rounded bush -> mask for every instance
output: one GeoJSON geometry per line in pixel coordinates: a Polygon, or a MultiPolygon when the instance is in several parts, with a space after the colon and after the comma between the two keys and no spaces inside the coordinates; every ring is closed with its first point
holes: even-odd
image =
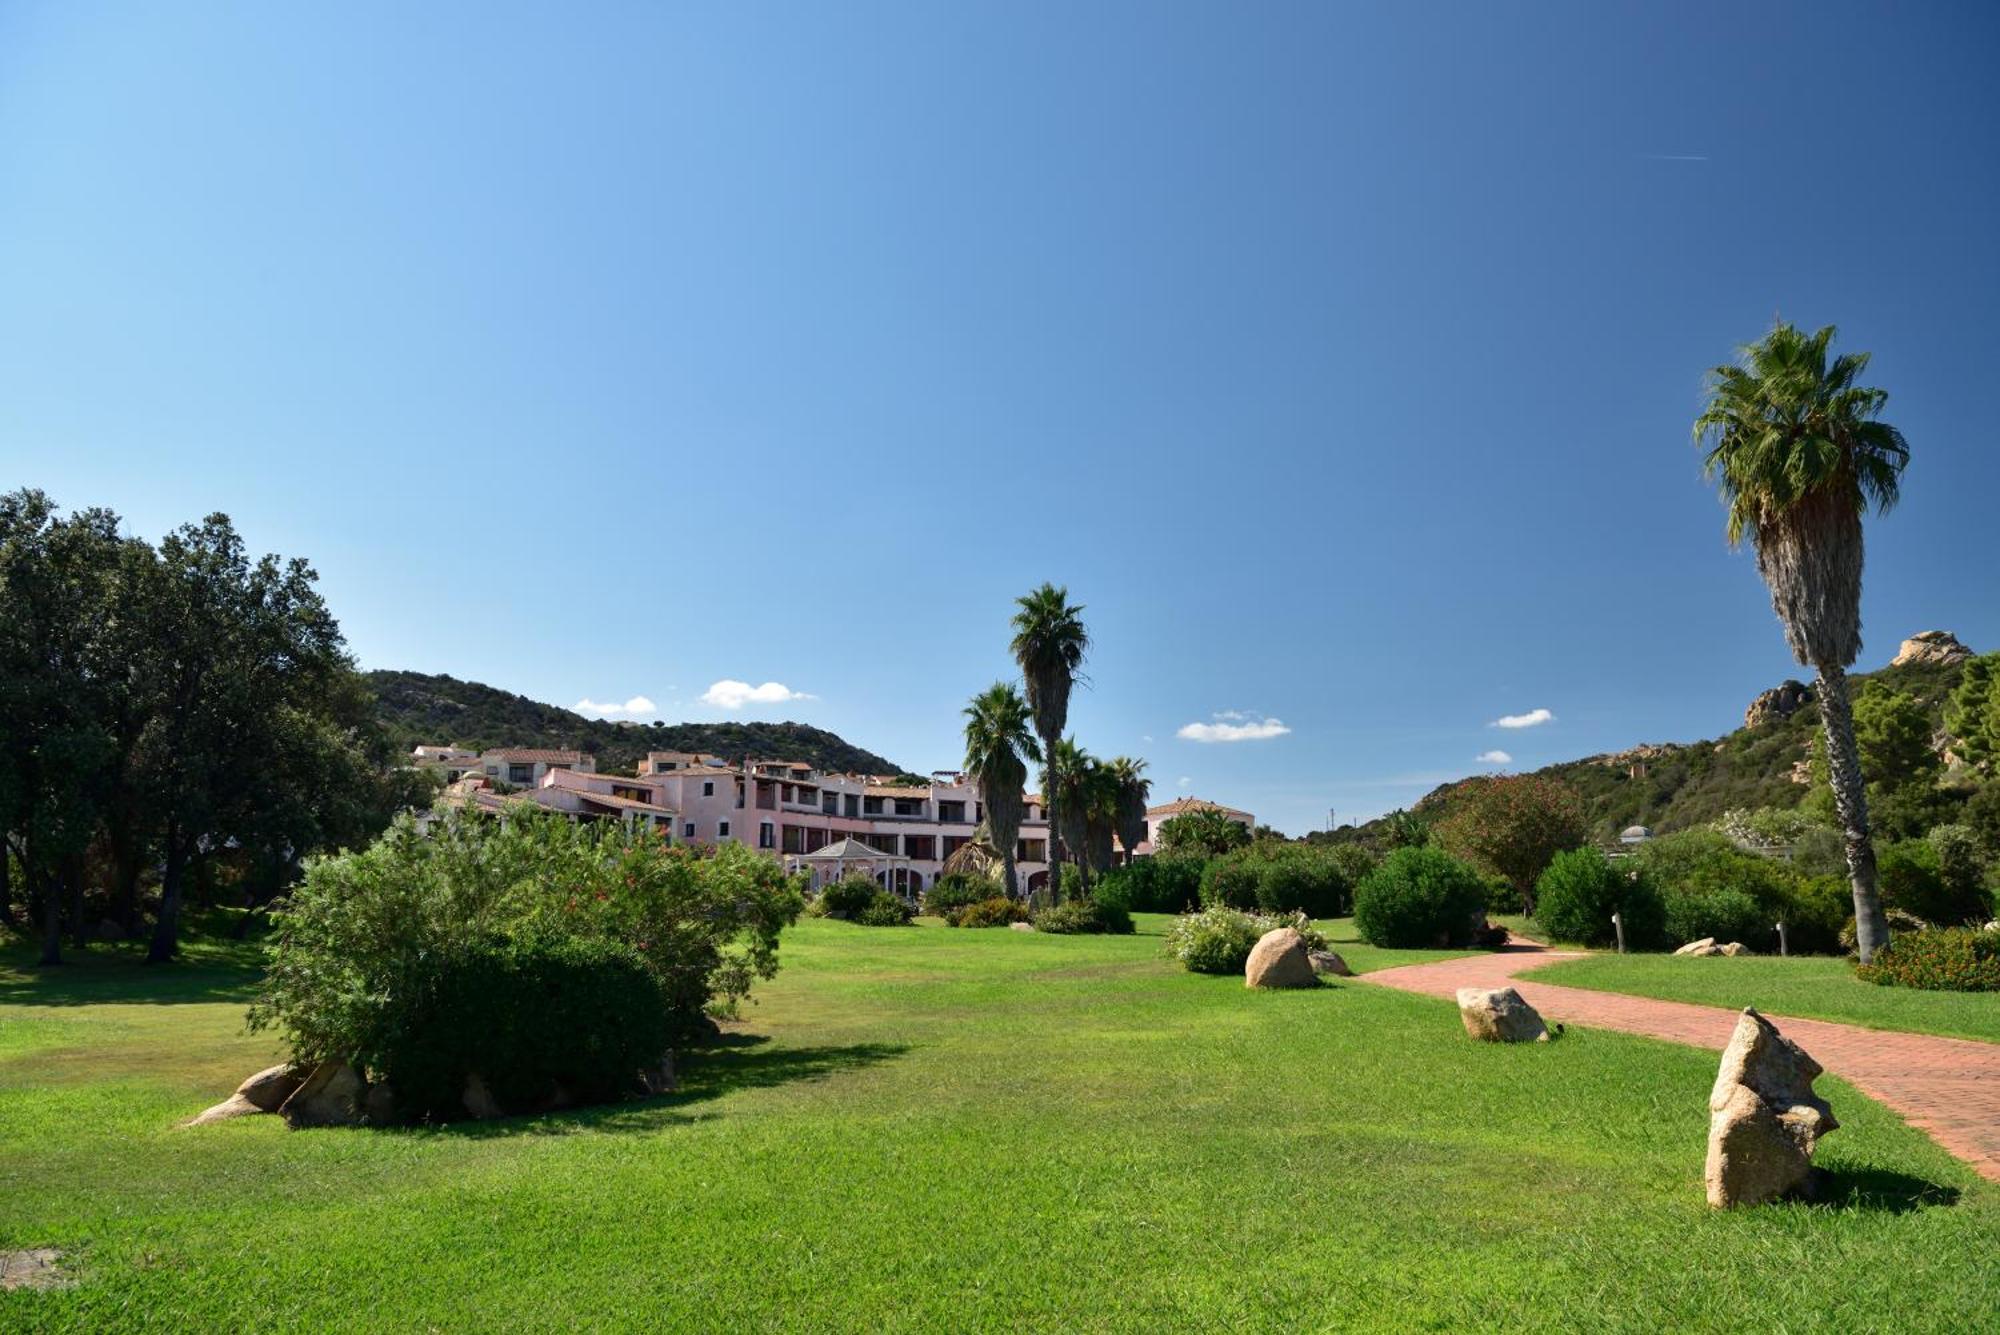
{"type": "Polygon", "coordinates": [[[974,928],[997,927],[1030,920],[1028,910],[1018,901],[1000,896],[957,909],[946,918],[947,925],[954,927],[974,928]]]}
{"type": "Polygon", "coordinates": [[[1004,898],[1004,891],[999,881],[963,873],[947,873],[939,878],[923,896],[923,908],[925,913],[940,917],[949,917],[955,911],[987,899],[1004,898]]]}
{"type": "Polygon", "coordinates": [[[1200,886],[1200,901],[1205,906],[1218,906],[1244,910],[1255,909],[1258,905],[1257,891],[1262,869],[1249,856],[1248,848],[1209,861],[1203,871],[1200,886]]]}
{"type": "Polygon", "coordinates": [[[1618,937],[1610,918],[1617,913],[1622,919],[1628,949],[1649,949],[1660,945],[1665,939],[1665,911],[1660,897],[1638,868],[1616,865],[1596,848],[1583,848],[1557,853],[1537,882],[1535,919],[1554,940],[1592,945],[1612,945],[1618,937]]]}
{"type": "Polygon", "coordinates": [[[1159,854],[1134,860],[1104,873],[1097,884],[1107,890],[1115,886],[1130,911],[1181,913],[1199,902],[1205,863],[1200,857],[1159,854]]]}
{"type": "Polygon", "coordinates": [[[1057,906],[1044,909],[1034,915],[1033,924],[1038,931],[1053,934],[1133,934],[1135,928],[1129,913],[1114,903],[1104,903],[1094,899],[1079,899],[1057,906]]]}
{"type": "Polygon", "coordinates": [[[1485,917],[1486,884],[1472,868],[1434,846],[1398,848],[1360,882],[1355,895],[1355,924],[1363,939],[1377,946],[1396,948],[1471,945],[1485,917]]]}
{"type": "Polygon", "coordinates": [[[852,918],[870,906],[881,889],[871,878],[850,874],[841,880],[822,887],[815,902],[815,909],[822,916],[838,916],[852,918]]]}
{"type": "Polygon", "coordinates": [[[909,925],[915,917],[915,908],[899,896],[878,887],[867,904],[853,914],[852,921],[859,925],[876,927],[909,925]]]}
{"type": "Polygon", "coordinates": [[[1931,990],[1978,992],[2000,992],[2000,931],[1950,927],[1894,936],[1869,965],[1856,965],[1856,976],[1873,984],[1931,990]]]}
{"type": "Polygon", "coordinates": [[[463,1096],[469,1078],[476,1074],[503,1108],[526,1111],[552,1102],[558,1089],[578,1102],[602,1102],[636,1091],[638,1072],[656,1065],[671,1045],[672,1025],[668,1001],[644,957],[633,947],[612,940],[573,939],[470,942],[433,959],[375,1050],[361,1057],[393,1087],[399,1112],[411,1117],[448,1120],[464,1115],[463,1096]]]}
{"type": "Polygon", "coordinates": [[[1889,844],[1881,849],[1878,863],[1880,890],[1885,907],[1899,909],[1925,921],[1945,925],[1979,924],[1993,917],[1993,902],[1980,884],[1976,865],[1968,872],[1957,865],[1948,866],[1937,845],[1931,839],[1911,839],[1889,844]]]}
{"type": "Polygon", "coordinates": [[[1240,973],[1262,932],[1254,918],[1219,904],[1179,918],[1169,927],[1166,950],[1190,971],[1213,974],[1240,973]]]}
{"type": "Polygon", "coordinates": [[[1667,935],[1670,941],[1679,944],[1710,937],[1720,942],[1742,942],[1762,948],[1768,945],[1775,932],[1775,920],[1770,909],[1743,891],[1719,887],[1710,891],[1671,890],[1664,896],[1667,935]]]}

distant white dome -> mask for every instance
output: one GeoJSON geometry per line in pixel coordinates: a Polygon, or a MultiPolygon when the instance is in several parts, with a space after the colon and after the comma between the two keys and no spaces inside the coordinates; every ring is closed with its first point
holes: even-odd
{"type": "Polygon", "coordinates": [[[1641,825],[1634,825],[1623,830],[1620,835],[1620,841],[1624,843],[1635,843],[1642,842],[1653,836],[1649,828],[1641,825]]]}

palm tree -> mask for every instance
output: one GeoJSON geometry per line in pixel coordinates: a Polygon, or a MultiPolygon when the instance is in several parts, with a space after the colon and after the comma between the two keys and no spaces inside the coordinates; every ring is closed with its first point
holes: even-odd
{"type": "MultiPolygon", "coordinates": [[[[1010,648],[1022,672],[1028,701],[1045,758],[1051,755],[1066,729],[1069,698],[1089,645],[1089,636],[1080,618],[1082,607],[1069,604],[1066,590],[1047,582],[1017,601],[1018,609],[1011,622],[1015,633],[1010,648]]],[[[1045,785],[1044,802],[1050,833],[1050,871],[1052,899],[1059,898],[1062,828],[1059,824],[1060,795],[1053,791],[1054,785],[1045,785]]]]}
{"type": "Polygon", "coordinates": [[[1781,322],[1760,342],[1741,349],[1741,365],[1715,367],[1708,376],[1706,408],[1694,422],[1694,437],[1706,447],[1705,476],[1715,480],[1728,510],[1727,535],[1732,547],[1749,534],[1755,546],[1758,567],[1796,660],[1815,669],[1835,807],[1841,823],[1856,915],[1859,957],[1866,963],[1888,941],[1845,672],[1861,648],[1859,603],[1863,565],[1862,517],[1871,503],[1879,514],[1895,505],[1909,449],[1899,430],[1877,419],[1888,393],[1855,384],[1870,359],[1863,353],[1828,358],[1835,331],[1830,325],[1810,335],[1781,322]]]}
{"type": "Polygon", "coordinates": [[[972,699],[965,711],[966,769],[979,785],[988,832],[1001,858],[1004,889],[1011,898],[1019,895],[1015,850],[1025,804],[1024,792],[1029,763],[1041,758],[1032,730],[1029,709],[1019,691],[1010,683],[998,682],[972,699]]]}
{"type": "Polygon", "coordinates": [[[1146,812],[1151,790],[1151,781],[1143,776],[1148,763],[1142,759],[1121,756],[1113,759],[1108,767],[1114,777],[1117,787],[1115,828],[1118,841],[1123,847],[1129,860],[1138,844],[1147,838],[1146,812]]]}
{"type": "MultiPolygon", "coordinates": [[[[1106,787],[1100,763],[1071,738],[1059,740],[1044,752],[1047,762],[1043,777],[1044,806],[1049,809],[1052,837],[1060,827],[1061,840],[1079,867],[1081,885],[1087,890],[1090,870],[1089,850],[1094,815],[1109,830],[1104,799],[1106,787]]],[[[1050,873],[1051,903],[1060,903],[1061,864],[1058,858],[1052,858],[1050,873]]]]}

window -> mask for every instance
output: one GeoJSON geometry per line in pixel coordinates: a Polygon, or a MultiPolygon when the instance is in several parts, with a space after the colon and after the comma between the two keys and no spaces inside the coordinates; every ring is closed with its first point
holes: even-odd
{"type": "Polygon", "coordinates": [[[519,785],[531,783],[533,779],[533,765],[516,763],[508,765],[508,783],[519,785]]]}
{"type": "Polygon", "coordinates": [[[902,799],[895,799],[895,814],[899,816],[918,816],[922,814],[923,804],[921,800],[902,799]]]}
{"type": "Polygon", "coordinates": [[[718,839],[726,839],[730,837],[730,821],[721,821],[718,826],[718,839]]]}
{"type": "Polygon", "coordinates": [[[876,797],[866,797],[863,803],[863,813],[869,815],[878,815],[883,813],[883,799],[876,797]]]}
{"type": "Polygon", "coordinates": [[[714,785],[713,781],[704,781],[702,787],[702,797],[712,797],[714,794],[714,785]]]}
{"type": "Polygon", "coordinates": [[[938,805],[938,820],[942,823],[960,824],[965,823],[966,813],[966,803],[962,801],[941,800],[938,805]]]}
{"type": "Polygon", "coordinates": [[[858,818],[860,804],[856,794],[845,794],[844,813],[847,818],[858,818]]]}
{"type": "Polygon", "coordinates": [[[839,795],[832,792],[825,792],[822,798],[822,813],[831,815],[837,814],[838,808],[839,795]]]}
{"type": "Polygon", "coordinates": [[[694,839],[696,828],[694,822],[685,822],[683,828],[683,838],[690,840],[694,839]]]}
{"type": "Polygon", "coordinates": [[[774,847],[774,826],[772,822],[760,822],[758,846],[763,849],[770,849],[774,847]]]}

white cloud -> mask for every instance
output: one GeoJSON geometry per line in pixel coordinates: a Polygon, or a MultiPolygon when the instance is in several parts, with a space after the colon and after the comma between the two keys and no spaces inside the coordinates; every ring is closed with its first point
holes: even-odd
{"type": "Polygon", "coordinates": [[[738,710],[749,704],[767,704],[816,699],[813,695],[792,690],[781,683],[770,681],[754,686],[746,682],[732,679],[724,679],[713,682],[701,696],[702,703],[725,710],[738,710]]]}
{"type": "Polygon", "coordinates": [[[1177,779],[1177,786],[1181,789],[1185,790],[1191,786],[1191,776],[1182,776],[1177,779]]]}
{"type": "Polygon", "coordinates": [[[1481,763],[1500,765],[1511,764],[1513,757],[1503,750],[1495,749],[1481,753],[1476,759],[1481,763]]]}
{"type": "Polygon", "coordinates": [[[1154,740],[1153,736],[1149,734],[1145,734],[1141,736],[1141,741],[1144,743],[1151,744],[1154,740]]]}
{"type": "Polygon", "coordinates": [[[618,716],[634,717],[658,715],[658,709],[654,701],[642,695],[635,695],[621,704],[614,702],[597,702],[586,698],[577,702],[573,707],[576,712],[606,718],[618,716]]]}
{"type": "Polygon", "coordinates": [[[1186,724],[1176,734],[1181,739],[1204,743],[1228,743],[1271,739],[1289,734],[1292,730],[1276,718],[1267,718],[1236,711],[1223,711],[1214,715],[1215,722],[1186,724]]]}
{"type": "Polygon", "coordinates": [[[1553,722],[1555,717],[1548,708],[1537,708],[1523,714],[1505,715],[1493,721],[1489,726],[1507,729],[1517,729],[1533,727],[1553,722]]]}

